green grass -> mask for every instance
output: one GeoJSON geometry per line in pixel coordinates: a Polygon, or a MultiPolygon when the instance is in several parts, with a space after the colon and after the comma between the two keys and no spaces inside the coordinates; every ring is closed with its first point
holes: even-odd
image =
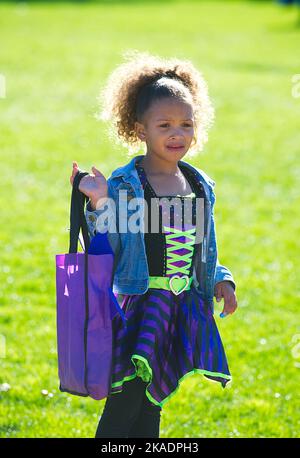
{"type": "Polygon", "coordinates": [[[233,379],[231,388],[225,389],[200,375],[192,376],[183,382],[178,393],[164,406],[161,423],[161,437],[297,437],[300,428],[299,389],[300,362],[296,350],[297,336],[300,332],[299,319],[300,293],[298,263],[300,248],[299,180],[300,176],[299,145],[300,98],[292,98],[291,76],[300,73],[299,59],[300,29],[295,26],[296,10],[291,8],[285,9],[272,2],[193,2],[123,3],[35,3],[22,7],[12,2],[0,5],[0,72],[6,76],[6,98],[0,99],[1,209],[0,315],[1,333],[6,340],[6,357],[0,358],[0,383],[10,383],[10,391],[0,393],[0,437],[93,437],[105,401],[96,401],[59,392],[56,351],[55,254],[67,252],[70,192],[69,177],[73,159],[88,172],[93,164],[108,176],[113,169],[127,161],[125,151],[110,143],[105,126],[93,118],[99,86],[120,61],[122,52],[131,48],[145,50],[165,56],[190,58],[206,77],[216,110],[216,121],[204,152],[189,162],[205,170],[215,180],[217,200],[215,210],[220,262],[231,268],[237,283],[238,311],[223,321],[218,316],[222,306],[217,303],[215,316],[224,345],[233,379]],[[52,399],[41,395],[42,388],[54,393],[52,399]]]}

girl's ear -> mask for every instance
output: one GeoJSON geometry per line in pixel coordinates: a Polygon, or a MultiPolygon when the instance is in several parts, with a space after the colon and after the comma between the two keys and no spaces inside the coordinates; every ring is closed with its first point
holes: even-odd
{"type": "Polygon", "coordinates": [[[140,140],[144,141],[146,137],[146,136],[143,124],[140,123],[136,121],[135,124],[135,130],[137,135],[140,140]]]}
{"type": "Polygon", "coordinates": [[[196,144],[197,140],[197,138],[194,134],[192,142],[190,146],[192,147],[196,144]]]}

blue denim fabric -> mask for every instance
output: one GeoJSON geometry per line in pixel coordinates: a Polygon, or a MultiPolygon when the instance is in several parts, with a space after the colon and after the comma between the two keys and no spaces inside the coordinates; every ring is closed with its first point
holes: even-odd
{"type": "MultiPolygon", "coordinates": [[[[89,201],[85,210],[85,215],[91,239],[98,232],[107,233],[107,237],[115,255],[113,278],[113,291],[119,294],[143,294],[148,290],[149,282],[149,273],[146,255],[143,230],[136,233],[128,231],[122,233],[122,224],[128,222],[122,219],[122,214],[119,210],[118,200],[120,195],[120,209],[125,197],[126,202],[134,197],[139,198],[141,204],[139,210],[141,217],[144,213],[144,192],[134,163],[145,155],[137,155],[125,165],[114,170],[108,180],[108,195],[111,199],[99,209],[93,211],[89,201]],[[103,218],[98,218],[105,212],[108,224],[103,218]]],[[[202,183],[205,193],[204,231],[203,242],[199,244],[195,255],[193,276],[195,285],[200,295],[210,306],[214,314],[214,288],[217,283],[225,280],[230,281],[235,290],[236,285],[232,274],[228,268],[220,264],[218,259],[217,244],[214,217],[214,204],[216,199],[214,191],[215,182],[202,170],[195,167],[182,160],[177,164],[182,168],[189,168],[198,180],[202,183]]],[[[130,217],[134,210],[129,210],[126,218],[130,217]]]]}

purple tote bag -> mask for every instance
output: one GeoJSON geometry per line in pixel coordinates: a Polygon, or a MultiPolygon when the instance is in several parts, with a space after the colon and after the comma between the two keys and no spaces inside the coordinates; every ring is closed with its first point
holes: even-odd
{"type": "Polygon", "coordinates": [[[84,203],[89,198],[79,191],[79,181],[89,173],[79,171],[74,179],[72,191],[70,219],[70,237],[69,254],[56,254],[56,292],[57,344],[59,387],[60,391],[80,396],[89,396],[94,399],[99,400],[108,396],[110,390],[112,363],[112,320],[117,313],[121,314],[124,324],[126,320],[123,312],[112,290],[112,285],[114,254],[107,242],[106,234],[98,234],[90,241],[84,213],[84,203]],[[84,243],[84,252],[77,252],[80,228],[82,232],[84,243]],[[94,242],[98,236],[98,249],[94,242]]]}

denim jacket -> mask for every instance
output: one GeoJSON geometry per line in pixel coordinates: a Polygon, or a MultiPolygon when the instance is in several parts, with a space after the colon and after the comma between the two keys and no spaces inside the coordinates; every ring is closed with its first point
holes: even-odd
{"type": "MultiPolygon", "coordinates": [[[[107,181],[109,199],[100,209],[92,210],[89,200],[85,210],[85,215],[89,233],[91,238],[98,232],[107,232],[107,236],[114,253],[113,284],[113,291],[121,295],[126,294],[143,294],[148,290],[149,282],[149,273],[146,255],[143,230],[136,233],[128,231],[124,233],[111,229],[118,227],[116,217],[119,222],[118,203],[119,191],[126,191],[128,198],[136,197],[141,198],[141,215],[143,215],[144,192],[134,163],[145,155],[137,155],[129,163],[114,170],[107,181]],[[103,223],[103,218],[98,218],[104,210],[108,218],[108,226],[103,223]],[[115,202],[115,209],[110,203],[115,202]]],[[[236,288],[232,274],[228,268],[220,264],[218,259],[217,244],[214,217],[214,204],[216,199],[214,191],[215,182],[202,170],[197,168],[182,160],[178,162],[179,167],[190,169],[201,183],[205,192],[204,221],[204,232],[202,242],[195,246],[196,251],[194,260],[193,277],[193,282],[200,295],[208,304],[214,314],[214,288],[217,283],[226,280],[231,282],[232,286],[236,288]]]]}

